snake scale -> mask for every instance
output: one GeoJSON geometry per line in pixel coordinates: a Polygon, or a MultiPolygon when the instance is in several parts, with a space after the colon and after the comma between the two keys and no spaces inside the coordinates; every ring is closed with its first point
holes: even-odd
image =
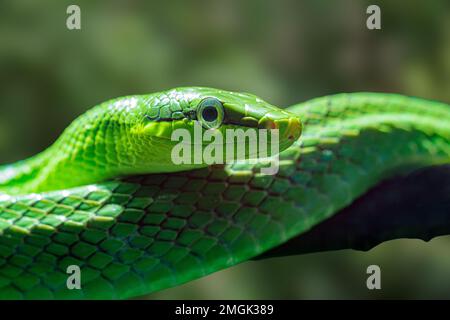
{"type": "Polygon", "coordinates": [[[113,299],[134,297],[181,284],[252,258],[312,228],[351,203],[382,180],[397,174],[428,166],[450,162],[450,108],[448,104],[393,94],[375,93],[352,93],[321,97],[284,109],[279,109],[250,94],[236,93],[214,89],[193,87],[175,89],[153,94],[120,98],[100,104],[74,121],[51,147],[32,158],[0,167],[0,299],[113,299]],[[192,129],[193,120],[200,120],[205,127],[226,128],[279,128],[280,134],[279,171],[274,175],[260,174],[264,161],[242,162],[208,166],[204,164],[176,166],[170,163],[170,150],[174,145],[168,138],[175,128],[192,129]],[[81,289],[68,290],[66,269],[72,265],[79,266],[81,271],[81,289]]]}

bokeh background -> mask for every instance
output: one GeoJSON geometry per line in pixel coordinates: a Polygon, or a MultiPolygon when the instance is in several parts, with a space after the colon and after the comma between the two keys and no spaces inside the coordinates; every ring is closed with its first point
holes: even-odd
{"type": "MultiPolygon", "coordinates": [[[[0,163],[13,162],[37,153],[49,145],[75,117],[97,103],[117,96],[152,92],[179,86],[201,85],[254,93],[276,105],[287,106],[310,98],[338,92],[367,91],[396,92],[450,102],[450,2],[446,0],[420,1],[359,1],[355,0],[265,1],[103,1],[1,0],[0,5],[0,163]],[[66,7],[77,3],[81,8],[82,30],[69,32],[66,27],[66,7]],[[382,30],[366,29],[366,9],[369,4],[379,4],[382,15],[382,30]]],[[[347,250],[248,262],[176,288],[166,290],[146,297],[154,299],[179,298],[237,299],[355,298],[450,298],[450,237],[440,237],[427,243],[417,240],[398,240],[385,243],[368,252],[347,250]],[[371,264],[380,265],[382,274],[382,290],[370,291],[366,288],[366,267],[371,264]]]]}

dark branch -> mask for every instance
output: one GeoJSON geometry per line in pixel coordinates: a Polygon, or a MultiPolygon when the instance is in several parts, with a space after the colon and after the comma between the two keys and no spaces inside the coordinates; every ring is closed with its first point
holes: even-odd
{"type": "Polygon", "coordinates": [[[368,250],[381,243],[389,240],[401,238],[418,238],[427,241],[437,236],[450,234],[450,165],[443,165],[420,170],[403,177],[397,177],[382,183],[357,200],[353,204],[326,221],[318,225],[306,233],[297,237],[278,247],[273,249],[258,258],[262,258],[350,248],[358,250],[368,250]]]}

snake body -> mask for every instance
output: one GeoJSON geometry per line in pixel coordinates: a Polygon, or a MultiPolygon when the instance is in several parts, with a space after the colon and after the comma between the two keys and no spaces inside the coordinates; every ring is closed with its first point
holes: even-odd
{"type": "Polygon", "coordinates": [[[128,298],[175,286],[250,259],[312,228],[345,207],[385,178],[426,166],[450,162],[450,106],[443,103],[391,94],[373,93],[340,94],[315,99],[281,110],[264,102],[255,96],[202,88],[183,88],[146,96],[131,96],[107,102],[89,111],[66,130],[53,146],[36,157],[0,168],[0,234],[0,298],[17,299],[128,298]],[[246,128],[279,127],[282,139],[278,174],[266,175],[259,173],[264,161],[207,166],[203,164],[178,168],[168,164],[168,134],[177,126],[188,126],[205,99],[212,98],[220,101],[225,111],[221,120],[222,127],[246,128]],[[78,265],[81,271],[81,289],[67,289],[67,267],[78,265]]]}

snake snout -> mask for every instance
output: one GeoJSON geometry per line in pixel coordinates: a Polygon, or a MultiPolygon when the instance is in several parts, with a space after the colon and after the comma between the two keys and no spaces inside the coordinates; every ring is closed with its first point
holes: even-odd
{"type": "Polygon", "coordinates": [[[297,140],[300,136],[302,131],[302,127],[300,119],[296,117],[291,117],[293,118],[289,118],[287,126],[287,128],[284,133],[284,137],[288,140],[292,141],[293,142],[297,140]]]}
{"type": "Polygon", "coordinates": [[[287,141],[293,142],[297,140],[300,136],[302,131],[302,127],[301,122],[299,118],[294,116],[295,117],[289,117],[281,118],[277,119],[265,118],[261,120],[258,127],[261,129],[268,129],[266,130],[279,129],[279,137],[281,141],[287,141]]]}

